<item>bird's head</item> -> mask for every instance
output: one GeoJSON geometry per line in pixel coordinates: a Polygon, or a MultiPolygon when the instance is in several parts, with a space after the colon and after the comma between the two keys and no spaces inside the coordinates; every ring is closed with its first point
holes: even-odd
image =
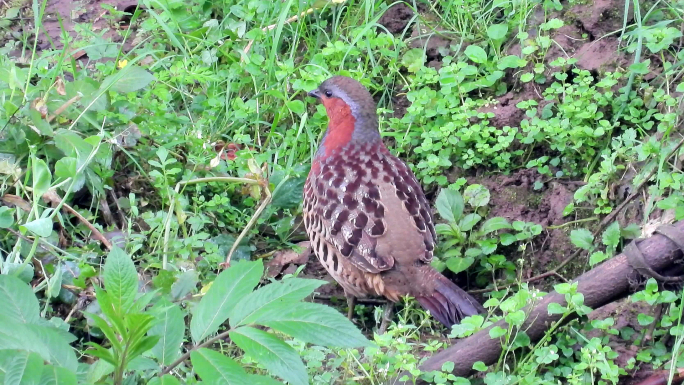
{"type": "Polygon", "coordinates": [[[328,128],[322,140],[317,155],[329,155],[334,150],[342,147],[351,142],[363,142],[380,141],[380,135],[378,129],[378,117],[376,111],[376,104],[368,90],[356,80],[343,76],[335,76],[326,80],[316,89],[307,94],[317,99],[325,106],[329,121],[328,128]]]}

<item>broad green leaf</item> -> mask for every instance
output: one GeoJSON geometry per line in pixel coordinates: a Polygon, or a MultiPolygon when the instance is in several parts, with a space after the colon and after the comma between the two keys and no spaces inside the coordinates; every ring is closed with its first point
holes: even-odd
{"type": "Polygon", "coordinates": [[[467,203],[476,208],[485,206],[489,203],[490,199],[490,193],[488,189],[484,186],[479,184],[473,184],[468,186],[465,190],[463,194],[463,198],[467,203]]]}
{"type": "Polygon", "coordinates": [[[470,45],[464,50],[464,54],[472,61],[479,64],[484,64],[487,60],[487,55],[484,49],[478,46],[474,45],[470,45]]]}
{"type": "Polygon", "coordinates": [[[30,385],[39,385],[43,368],[43,360],[39,354],[23,351],[18,353],[9,364],[5,376],[5,384],[30,385]]]}
{"type": "Polygon", "coordinates": [[[263,262],[260,258],[258,261],[239,261],[218,275],[212,286],[194,309],[190,327],[192,339],[196,343],[215,333],[221,324],[225,322],[236,303],[252,291],[262,277],[263,271],[263,262]]]}
{"type": "Polygon", "coordinates": [[[82,167],[93,148],[90,144],[89,144],[75,132],[64,129],[58,129],[55,133],[54,137],[55,145],[63,152],[65,156],[76,158],[78,162],[78,167],[82,167]]]}
{"type": "Polygon", "coordinates": [[[509,55],[501,58],[497,63],[497,68],[502,71],[509,68],[521,68],[527,65],[527,61],[517,56],[513,55],[509,55]]]}
{"type": "Polygon", "coordinates": [[[290,278],[283,281],[274,282],[246,295],[234,308],[229,314],[231,327],[235,327],[242,324],[247,324],[259,322],[259,316],[272,307],[284,308],[288,306],[293,302],[301,300],[312,293],[315,289],[326,283],[326,281],[310,279],[294,278],[290,278]]]}
{"type": "Polygon", "coordinates": [[[43,367],[42,374],[40,381],[40,385],[77,385],[77,378],[75,373],[66,368],[52,365],[47,365],[43,367]]]}
{"type": "Polygon", "coordinates": [[[34,126],[42,135],[47,136],[53,136],[53,131],[51,125],[43,117],[40,112],[35,109],[31,108],[28,114],[34,126]]]}
{"type": "Polygon", "coordinates": [[[589,262],[590,266],[593,266],[609,258],[611,256],[601,251],[596,251],[598,252],[595,252],[590,255],[589,262]]]}
{"type": "Polygon", "coordinates": [[[301,203],[303,188],[306,178],[304,177],[287,177],[287,179],[280,184],[273,193],[271,205],[277,208],[292,208],[297,206],[301,203]]]}
{"type": "Polygon", "coordinates": [[[576,229],[571,231],[570,239],[573,244],[577,247],[587,250],[591,249],[593,246],[593,236],[589,230],[583,228],[579,228],[581,229],[576,229]]]}
{"type": "Polygon", "coordinates": [[[126,252],[120,248],[115,246],[109,253],[105,262],[103,275],[105,287],[114,308],[117,313],[122,314],[128,312],[135,299],[138,289],[138,276],[133,262],[126,252]]]}
{"type": "Polygon", "coordinates": [[[33,159],[33,195],[35,200],[40,199],[42,195],[48,191],[50,187],[52,179],[50,171],[46,163],[41,159],[33,159]]]}
{"type": "Polygon", "coordinates": [[[500,241],[503,246],[507,246],[512,244],[517,241],[517,239],[515,235],[508,233],[504,233],[500,235],[500,241]]]}
{"type": "Polygon", "coordinates": [[[439,194],[435,202],[437,210],[441,217],[447,221],[453,223],[458,221],[461,217],[463,212],[464,206],[463,198],[459,192],[451,189],[442,189],[439,194]]]}
{"type": "Polygon", "coordinates": [[[548,312],[549,315],[558,314],[564,314],[567,310],[567,308],[555,302],[549,303],[547,308],[548,312]]]}
{"type": "Polygon", "coordinates": [[[146,384],[149,385],[180,385],[180,382],[174,376],[169,374],[165,374],[164,376],[160,377],[154,377],[146,384]]]}
{"type": "Polygon", "coordinates": [[[629,70],[635,73],[642,75],[648,74],[650,71],[649,67],[650,63],[650,59],[649,59],[644,60],[644,61],[630,65],[629,70]]]}
{"type": "Polygon", "coordinates": [[[46,293],[49,298],[56,298],[59,294],[61,290],[61,286],[63,281],[62,276],[63,271],[61,263],[58,263],[57,267],[55,268],[55,272],[52,277],[49,278],[48,283],[47,293],[46,293]]]}
{"type": "Polygon", "coordinates": [[[306,369],[298,353],[289,345],[279,339],[274,335],[260,330],[249,327],[241,327],[230,332],[230,337],[234,343],[250,356],[268,369],[270,373],[282,378],[287,381],[292,385],[305,385],[309,384],[306,369]]]}
{"type": "Polygon", "coordinates": [[[474,262],[476,258],[470,257],[454,257],[447,259],[446,264],[447,268],[455,273],[459,273],[469,268],[474,262]]]}
{"type": "Polygon", "coordinates": [[[72,157],[65,157],[58,160],[55,165],[55,176],[62,179],[73,178],[76,176],[77,170],[77,160],[72,157]]]}
{"type": "Polygon", "coordinates": [[[39,337],[29,329],[30,326],[9,318],[2,314],[0,314],[0,339],[0,346],[4,349],[20,350],[37,353],[46,361],[50,361],[50,353],[47,347],[39,337]]]}
{"type": "Polygon", "coordinates": [[[40,218],[24,224],[20,226],[20,230],[29,231],[35,235],[45,238],[51,235],[53,225],[51,218],[40,218]]]}
{"type": "Polygon", "coordinates": [[[495,41],[499,41],[505,39],[508,32],[508,24],[491,24],[487,29],[487,34],[489,38],[495,41]]]}
{"type": "Polygon", "coordinates": [[[482,233],[485,235],[490,233],[496,231],[503,229],[510,229],[513,227],[506,218],[500,217],[492,217],[484,222],[481,228],[482,233]]]}
{"type": "Polygon", "coordinates": [[[615,221],[610,225],[605,230],[602,235],[602,240],[605,245],[613,248],[614,250],[618,246],[620,239],[621,234],[619,222],[615,221]]]}
{"type": "Polygon", "coordinates": [[[463,217],[463,218],[459,223],[459,227],[461,231],[469,231],[482,219],[480,215],[473,213],[472,213],[463,217]]]}
{"type": "Polygon", "coordinates": [[[159,304],[165,308],[164,311],[157,315],[158,322],[151,328],[148,334],[160,336],[160,340],[151,351],[152,356],[158,360],[161,364],[168,365],[180,356],[180,348],[182,344],[185,330],[185,323],[182,310],[176,305],[165,301],[159,304]]]}
{"type": "Polygon", "coordinates": [[[27,329],[38,338],[47,349],[49,356],[49,362],[58,366],[66,368],[74,372],[77,370],[78,363],[75,351],[69,344],[77,339],[75,336],[68,332],[51,326],[37,325],[27,325],[27,329]]]}
{"type": "Polygon", "coordinates": [[[2,314],[12,320],[25,324],[33,324],[38,323],[40,319],[39,310],[39,304],[37,299],[30,286],[23,282],[17,277],[5,275],[0,275],[0,304],[2,304],[2,314]]]}
{"type": "Polygon", "coordinates": [[[490,338],[494,339],[499,338],[506,334],[507,330],[499,326],[495,326],[489,330],[489,334],[490,338]]]}
{"type": "Polygon", "coordinates": [[[119,72],[109,76],[102,83],[101,89],[104,89],[111,84],[111,89],[121,93],[135,92],[145,87],[157,78],[151,73],[136,65],[128,65],[119,72]]]}
{"type": "Polygon", "coordinates": [[[219,385],[225,384],[228,385],[241,385],[250,383],[246,373],[242,366],[230,358],[224,355],[206,348],[201,348],[191,353],[191,362],[195,370],[202,380],[208,383],[219,385]]]}
{"type": "Polygon", "coordinates": [[[263,325],[270,327],[305,342],[333,348],[350,348],[366,346],[370,344],[364,335],[359,331],[357,327],[338,311],[328,306],[307,302],[300,302],[292,304],[280,304],[280,307],[273,307],[267,312],[263,313],[258,322],[263,325]]]}
{"type": "Polygon", "coordinates": [[[15,210],[14,208],[10,208],[6,206],[1,206],[0,209],[0,228],[7,228],[11,227],[14,223],[14,216],[15,210]]]}
{"type": "Polygon", "coordinates": [[[298,115],[302,115],[306,111],[305,106],[302,100],[293,100],[286,103],[287,108],[291,110],[294,114],[298,115]]]}

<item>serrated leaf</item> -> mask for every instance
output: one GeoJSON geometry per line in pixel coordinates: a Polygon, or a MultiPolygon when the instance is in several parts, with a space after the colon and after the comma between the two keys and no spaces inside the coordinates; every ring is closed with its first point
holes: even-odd
{"type": "Polygon", "coordinates": [[[52,365],[47,365],[43,367],[42,374],[40,381],[40,385],[77,385],[77,378],[75,373],[66,368],[52,365]]]}
{"type": "Polygon", "coordinates": [[[581,229],[576,229],[571,231],[570,239],[573,244],[577,247],[587,250],[591,249],[593,246],[593,236],[589,230],[583,228],[579,228],[581,229]]]}
{"type": "Polygon", "coordinates": [[[271,307],[286,308],[294,302],[299,301],[311,294],[314,290],[327,282],[320,280],[296,278],[290,278],[283,281],[274,282],[268,285],[262,287],[244,297],[234,308],[229,314],[230,322],[232,327],[244,324],[248,324],[260,321],[260,317],[264,312],[268,312],[271,307]]]}
{"type": "Polygon", "coordinates": [[[506,218],[500,217],[493,217],[484,222],[481,228],[483,235],[489,234],[489,233],[503,229],[510,229],[513,227],[510,223],[506,218]]]}
{"type": "Polygon", "coordinates": [[[451,271],[455,273],[459,273],[468,269],[474,262],[476,258],[470,257],[453,257],[446,260],[446,265],[451,271]]]}
{"type": "Polygon", "coordinates": [[[120,314],[125,314],[133,304],[136,295],[138,291],[138,278],[134,263],[124,250],[118,247],[114,246],[108,255],[105,263],[103,276],[104,280],[105,288],[116,312],[120,314]]]}
{"type": "Polygon", "coordinates": [[[215,384],[238,385],[249,384],[247,374],[240,364],[228,357],[224,355],[206,348],[201,348],[191,353],[191,361],[194,369],[197,373],[205,382],[215,384]]]}
{"type": "Polygon", "coordinates": [[[23,282],[17,277],[6,275],[0,275],[0,304],[2,304],[2,314],[8,317],[12,320],[25,324],[31,324],[38,323],[40,319],[39,310],[39,304],[37,299],[30,286],[23,282]]]}
{"type": "Polygon", "coordinates": [[[254,359],[268,369],[270,373],[282,378],[293,385],[308,385],[307,371],[299,355],[292,347],[273,335],[260,330],[249,327],[241,327],[230,332],[230,337],[234,343],[254,359]]]}
{"type": "Polygon", "coordinates": [[[590,266],[594,266],[595,265],[602,262],[610,257],[610,256],[605,253],[601,251],[596,251],[598,252],[595,252],[590,255],[589,262],[590,266]]]}
{"type": "Polygon", "coordinates": [[[164,301],[158,304],[164,307],[164,310],[156,316],[158,322],[152,326],[148,333],[150,335],[156,335],[161,338],[151,351],[151,355],[164,365],[168,365],[179,357],[185,331],[185,325],[183,313],[177,305],[164,301]]]}
{"type": "Polygon", "coordinates": [[[40,355],[23,351],[16,354],[16,355],[8,365],[5,374],[4,372],[5,384],[38,385],[40,380],[43,368],[43,360],[40,355]]]}
{"type": "Polygon", "coordinates": [[[507,246],[512,244],[517,241],[517,237],[515,235],[508,233],[504,233],[500,235],[500,241],[503,246],[507,246]]]}
{"type": "Polygon", "coordinates": [[[29,329],[30,324],[24,324],[8,317],[4,314],[0,313],[0,346],[4,349],[20,350],[28,352],[33,352],[38,354],[46,361],[50,361],[50,353],[47,347],[39,337],[29,329]]]}
{"type": "Polygon", "coordinates": [[[621,235],[619,223],[616,221],[609,225],[605,230],[602,235],[602,240],[604,245],[612,247],[614,250],[618,246],[620,239],[620,235],[621,235]]]}
{"type": "Polygon", "coordinates": [[[212,286],[194,309],[190,329],[193,340],[196,343],[215,333],[221,324],[225,322],[236,303],[253,290],[263,274],[263,260],[256,261],[240,261],[234,264],[228,269],[219,274],[212,286]]]}
{"type": "Polygon", "coordinates": [[[324,305],[306,302],[300,302],[292,304],[284,304],[279,308],[273,308],[269,311],[262,314],[259,320],[260,325],[267,326],[305,342],[332,348],[350,348],[367,346],[369,342],[353,323],[335,309],[324,305]]]}
{"type": "Polygon", "coordinates": [[[439,194],[435,202],[436,209],[442,218],[449,222],[457,222],[461,217],[463,212],[464,206],[463,198],[459,192],[451,189],[442,189],[439,194]]]}
{"type": "Polygon", "coordinates": [[[27,329],[39,339],[46,346],[49,356],[49,362],[76,372],[78,364],[75,352],[69,344],[77,339],[74,335],[66,331],[58,329],[54,327],[35,324],[33,325],[27,325],[27,329]]]}

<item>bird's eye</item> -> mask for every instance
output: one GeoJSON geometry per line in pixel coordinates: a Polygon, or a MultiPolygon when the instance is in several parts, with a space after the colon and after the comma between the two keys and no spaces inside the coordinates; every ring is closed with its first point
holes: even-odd
{"type": "Polygon", "coordinates": [[[326,90],[325,93],[326,97],[328,97],[328,98],[332,97],[333,94],[331,90],[326,90]]]}

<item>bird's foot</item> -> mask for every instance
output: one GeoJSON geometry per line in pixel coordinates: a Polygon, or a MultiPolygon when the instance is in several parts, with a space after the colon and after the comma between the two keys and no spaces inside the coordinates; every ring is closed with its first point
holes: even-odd
{"type": "Polygon", "coordinates": [[[391,320],[393,312],[394,303],[390,301],[389,301],[384,305],[383,316],[382,314],[381,324],[378,330],[378,334],[381,335],[385,333],[391,320]]]}
{"type": "Polygon", "coordinates": [[[356,297],[348,295],[347,297],[348,311],[348,312],[347,316],[350,321],[352,321],[355,306],[356,302],[356,297]]]}

